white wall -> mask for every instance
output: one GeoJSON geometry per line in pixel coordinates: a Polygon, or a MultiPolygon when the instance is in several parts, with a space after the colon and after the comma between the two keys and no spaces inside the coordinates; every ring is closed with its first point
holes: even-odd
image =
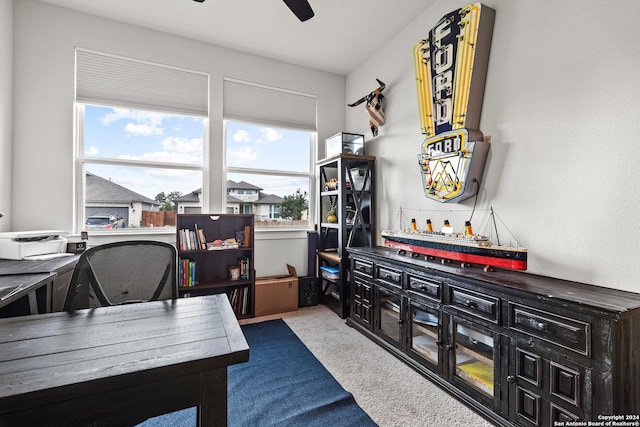
{"type": "Polygon", "coordinates": [[[0,58],[3,58],[0,62],[0,211],[6,215],[0,219],[0,231],[10,230],[11,180],[12,127],[12,81],[13,59],[13,1],[8,1],[0,2],[0,58]]]}
{"type": "MultiPolygon", "coordinates": [[[[195,41],[79,13],[30,0],[15,1],[14,41],[15,55],[14,92],[14,166],[12,178],[12,194],[13,229],[73,229],[73,110],[74,82],[74,47],[78,46],[207,72],[211,74],[211,90],[210,211],[221,211],[224,198],[225,180],[222,164],[222,81],[225,76],[318,95],[318,132],[320,141],[344,129],[344,109],[345,77],[304,68],[195,41]]],[[[261,236],[256,257],[257,275],[271,275],[286,272],[286,263],[292,264],[300,271],[306,271],[306,233],[299,232],[283,249],[278,233],[274,234],[276,250],[270,250],[269,235],[261,236]]],[[[157,239],[174,240],[174,236],[152,236],[157,239]]]]}
{"type": "MultiPolygon", "coordinates": [[[[638,177],[640,118],[640,57],[637,53],[640,38],[635,22],[640,13],[640,1],[618,0],[612,3],[595,0],[540,0],[536,1],[484,0],[484,4],[497,10],[480,129],[493,137],[477,209],[493,207],[512,233],[528,247],[530,272],[640,293],[640,237],[638,177]]],[[[378,50],[376,54],[347,76],[347,102],[353,102],[375,87],[376,76],[386,83],[386,124],[379,137],[367,142],[368,153],[377,156],[378,229],[398,228],[397,213],[400,207],[430,210],[414,214],[421,224],[429,217],[439,220],[449,219],[460,228],[470,214],[473,198],[457,204],[443,204],[427,199],[423,194],[417,160],[423,138],[420,132],[411,49],[443,15],[468,3],[463,1],[439,0],[378,50]]],[[[346,109],[346,131],[369,134],[364,106],[346,109]]],[[[475,232],[485,224],[486,211],[474,214],[475,232]]]]}

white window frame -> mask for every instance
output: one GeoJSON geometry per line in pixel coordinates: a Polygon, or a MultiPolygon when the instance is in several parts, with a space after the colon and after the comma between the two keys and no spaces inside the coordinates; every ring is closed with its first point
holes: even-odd
{"type": "MultiPolygon", "coordinates": [[[[74,194],[73,225],[76,232],[83,230],[85,211],[85,176],[88,164],[200,171],[202,178],[202,210],[208,210],[209,156],[210,133],[209,115],[210,77],[208,73],[93,50],[77,46],[75,50],[74,88],[74,185],[74,194]],[[87,105],[111,108],[122,108],[140,111],[149,111],[173,115],[198,117],[202,118],[203,132],[203,153],[202,164],[195,165],[164,162],[127,160],[87,156],[85,150],[85,109],[87,105]]],[[[141,233],[158,232],[150,228],[118,229],[117,233],[141,233]]],[[[159,232],[167,233],[176,233],[169,228],[159,232]]],[[[103,234],[114,234],[116,230],[111,230],[103,234]]]]}
{"type": "MultiPolygon", "coordinates": [[[[224,184],[222,205],[226,207],[226,184],[229,174],[236,173],[271,176],[280,176],[300,178],[307,178],[309,183],[308,195],[309,207],[308,217],[309,221],[307,226],[273,227],[256,227],[256,231],[280,231],[313,230],[316,219],[316,181],[315,164],[317,160],[317,96],[285,89],[225,77],[223,83],[224,98],[223,103],[223,162],[224,184]],[[309,165],[308,172],[303,172],[231,167],[226,164],[228,143],[227,138],[227,126],[228,122],[241,123],[257,126],[308,132],[310,136],[309,147],[309,165]]],[[[256,186],[260,183],[251,182],[256,186]]]]}
{"type": "MultiPolygon", "coordinates": [[[[180,163],[156,162],[85,156],[85,149],[86,145],[84,128],[85,118],[85,105],[93,105],[112,108],[123,108],[119,106],[115,106],[99,104],[89,104],[74,102],[76,124],[75,129],[75,175],[74,179],[75,185],[75,195],[74,224],[77,233],[84,231],[85,199],[85,187],[86,165],[91,164],[121,166],[128,166],[163,169],[175,169],[197,171],[202,173],[202,211],[207,212],[209,204],[208,198],[209,178],[209,133],[210,129],[208,117],[203,117],[203,161],[201,165],[196,165],[180,163]]],[[[125,228],[117,230],[111,230],[107,232],[95,231],[91,234],[106,234],[110,235],[122,233],[135,234],[175,234],[175,230],[164,228],[125,228]]],[[[130,109],[141,110],[136,108],[130,109]]]]}
{"type": "MultiPolygon", "coordinates": [[[[224,153],[223,157],[224,167],[224,184],[225,182],[223,206],[226,206],[226,182],[230,173],[235,173],[270,176],[283,176],[309,179],[309,189],[308,193],[309,203],[309,210],[308,214],[309,222],[308,226],[302,227],[256,227],[256,231],[282,231],[313,230],[315,222],[315,205],[316,193],[315,189],[316,185],[315,166],[317,154],[317,132],[302,130],[304,132],[309,132],[310,138],[309,172],[300,172],[262,169],[231,167],[227,166],[226,162],[227,146],[227,124],[229,121],[237,123],[243,123],[256,126],[270,127],[280,129],[288,129],[301,131],[301,129],[282,126],[276,126],[266,123],[259,123],[233,119],[223,120],[224,144],[224,153]]],[[[259,183],[252,182],[252,184],[259,185],[259,183]]],[[[270,208],[270,214],[273,212],[270,208]]]]}

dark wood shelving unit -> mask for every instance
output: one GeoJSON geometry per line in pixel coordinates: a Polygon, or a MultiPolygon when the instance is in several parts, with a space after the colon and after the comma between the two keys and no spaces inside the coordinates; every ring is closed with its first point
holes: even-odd
{"type": "Polygon", "coordinates": [[[255,309],[254,227],[254,216],[247,214],[178,214],[177,219],[177,231],[176,242],[179,268],[178,287],[179,297],[185,297],[226,293],[238,318],[254,317],[255,309]],[[200,241],[197,243],[193,242],[198,234],[197,230],[201,230],[207,244],[228,239],[236,239],[242,235],[242,243],[235,247],[226,247],[222,249],[210,249],[200,241]],[[238,267],[238,278],[232,278],[230,267],[238,267]],[[190,241],[187,244],[185,238],[190,241]]]}
{"type": "Polygon", "coordinates": [[[318,249],[316,259],[316,277],[322,283],[321,301],[332,309],[342,318],[346,318],[349,314],[350,301],[349,272],[349,263],[346,248],[350,246],[371,246],[373,241],[374,211],[374,191],[373,178],[375,157],[342,153],[322,160],[317,163],[318,169],[319,203],[317,204],[319,225],[318,230],[318,249]],[[330,266],[338,269],[337,278],[323,278],[322,266],[330,266]],[[335,208],[335,222],[328,222],[329,211],[335,208]]]}

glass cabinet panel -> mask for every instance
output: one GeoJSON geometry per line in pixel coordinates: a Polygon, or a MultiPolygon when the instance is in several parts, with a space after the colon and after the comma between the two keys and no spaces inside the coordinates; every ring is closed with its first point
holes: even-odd
{"type": "Polygon", "coordinates": [[[439,318],[437,312],[423,305],[412,302],[410,306],[410,320],[411,318],[409,344],[411,352],[426,360],[436,367],[439,365],[439,352],[440,346],[439,331],[439,318]]]}
{"type": "Polygon", "coordinates": [[[454,347],[454,375],[459,379],[489,397],[493,398],[494,394],[494,368],[495,352],[494,337],[477,329],[461,323],[455,323],[454,336],[454,341],[456,344],[454,347]]]}
{"type": "Polygon", "coordinates": [[[377,332],[381,335],[397,344],[400,343],[401,335],[401,295],[393,290],[378,286],[378,305],[378,315],[377,332]]]}

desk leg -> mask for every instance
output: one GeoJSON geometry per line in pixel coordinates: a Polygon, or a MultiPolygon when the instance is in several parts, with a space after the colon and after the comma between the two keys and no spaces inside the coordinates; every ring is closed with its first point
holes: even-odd
{"type": "Polygon", "coordinates": [[[32,290],[27,293],[30,310],[30,315],[38,314],[38,307],[36,290],[32,290]]]}
{"type": "Polygon", "coordinates": [[[214,426],[218,427],[227,426],[227,367],[201,373],[200,390],[200,404],[198,408],[198,426],[205,427],[214,426]]]}

